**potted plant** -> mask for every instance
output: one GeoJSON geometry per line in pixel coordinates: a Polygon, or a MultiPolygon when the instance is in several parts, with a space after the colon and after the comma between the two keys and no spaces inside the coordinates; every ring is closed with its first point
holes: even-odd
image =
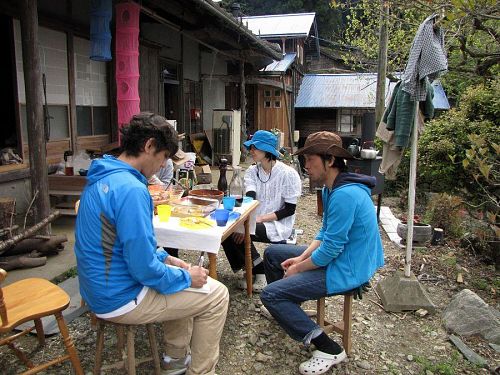
{"type": "MultiPolygon", "coordinates": [[[[424,243],[430,241],[432,234],[432,228],[429,224],[421,223],[419,215],[414,215],[413,222],[413,243],[424,243]]],[[[407,237],[407,221],[404,217],[397,227],[397,233],[405,242],[407,237]]]]}

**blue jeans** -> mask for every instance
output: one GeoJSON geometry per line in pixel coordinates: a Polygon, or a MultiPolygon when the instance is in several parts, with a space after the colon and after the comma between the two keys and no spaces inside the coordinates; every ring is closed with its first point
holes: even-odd
{"type": "Polygon", "coordinates": [[[264,305],[284,330],[294,339],[309,345],[312,339],[320,335],[323,330],[301,309],[300,304],[305,301],[316,299],[327,296],[326,283],[326,268],[321,268],[296,274],[283,279],[284,273],[281,264],[284,260],[301,255],[307,247],[291,245],[273,244],[266,249],[264,255],[264,265],[266,277],[268,284],[261,293],[260,297],[264,305]]]}

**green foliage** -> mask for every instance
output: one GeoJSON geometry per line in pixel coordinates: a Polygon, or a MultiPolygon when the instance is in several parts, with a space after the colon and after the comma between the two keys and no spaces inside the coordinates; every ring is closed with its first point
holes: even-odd
{"type": "Polygon", "coordinates": [[[457,351],[453,351],[450,358],[444,361],[440,362],[433,363],[426,358],[420,356],[416,356],[415,361],[422,365],[422,372],[426,374],[426,371],[430,371],[435,374],[446,375],[454,375],[457,373],[459,360],[461,357],[457,351]]]}
{"type": "Polygon", "coordinates": [[[393,0],[386,2],[389,6],[390,11],[388,16],[381,17],[381,1],[369,0],[331,0],[332,7],[343,11],[347,21],[343,34],[338,35],[345,45],[351,46],[355,49],[344,53],[344,60],[354,65],[355,68],[373,71],[377,66],[380,22],[386,22],[388,31],[388,72],[396,72],[404,70],[411,44],[420,23],[426,18],[434,13],[441,14],[442,10],[445,17],[440,23],[445,31],[445,43],[448,54],[449,74],[444,77],[443,85],[453,103],[459,100],[462,92],[469,86],[483,83],[485,78],[496,77],[500,72],[500,45],[498,36],[500,32],[499,16],[500,10],[496,0],[452,0],[453,6],[449,5],[449,0],[421,1],[412,2],[393,0]]]}
{"type": "Polygon", "coordinates": [[[444,230],[446,236],[450,236],[456,238],[461,236],[463,232],[462,223],[464,214],[461,208],[463,203],[462,198],[444,193],[442,194],[437,194],[431,197],[428,202],[424,218],[424,221],[435,228],[440,228],[444,230]]]}
{"type": "MultiPolygon", "coordinates": [[[[475,202],[482,200],[476,181],[473,176],[476,172],[472,169],[464,167],[464,162],[472,145],[471,136],[487,140],[493,145],[500,145],[500,134],[498,130],[500,110],[499,89],[500,78],[487,83],[468,88],[463,96],[459,107],[452,110],[427,124],[424,131],[419,140],[419,156],[418,160],[419,184],[425,184],[431,191],[452,193],[466,189],[467,195],[475,202]]],[[[494,146],[485,151],[484,159],[498,158],[494,146]]]]}

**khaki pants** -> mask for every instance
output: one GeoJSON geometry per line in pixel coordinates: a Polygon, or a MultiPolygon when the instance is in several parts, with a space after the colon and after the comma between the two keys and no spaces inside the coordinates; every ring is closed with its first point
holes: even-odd
{"type": "Polygon", "coordinates": [[[186,375],[214,374],[219,355],[219,343],[225,322],[229,299],[229,294],[227,288],[219,282],[209,277],[208,282],[211,292],[207,294],[185,291],[169,295],[162,295],[150,289],[139,305],[133,310],[123,315],[108,320],[116,323],[129,324],[143,324],[155,322],[163,322],[165,349],[166,354],[174,358],[180,358],[185,356],[191,347],[192,362],[187,371],[186,375]]]}

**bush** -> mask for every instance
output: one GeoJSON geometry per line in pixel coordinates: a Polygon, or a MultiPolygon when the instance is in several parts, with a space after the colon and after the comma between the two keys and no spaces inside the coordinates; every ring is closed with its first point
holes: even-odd
{"type": "Polygon", "coordinates": [[[425,214],[424,221],[429,224],[434,228],[440,228],[444,230],[445,235],[455,238],[460,237],[463,233],[463,229],[462,225],[464,213],[461,207],[463,202],[460,197],[444,193],[433,195],[429,200],[425,214]]]}
{"type": "MultiPolygon", "coordinates": [[[[465,188],[473,196],[477,193],[477,187],[472,172],[464,168],[463,162],[466,158],[466,152],[473,146],[469,135],[475,135],[494,144],[500,144],[500,134],[498,130],[500,114],[500,79],[498,78],[486,84],[469,88],[462,97],[459,107],[452,110],[427,124],[423,133],[419,140],[418,177],[417,183],[428,191],[453,193],[465,188]]],[[[488,150],[488,154],[484,158],[497,158],[494,148],[488,150]]]]}

